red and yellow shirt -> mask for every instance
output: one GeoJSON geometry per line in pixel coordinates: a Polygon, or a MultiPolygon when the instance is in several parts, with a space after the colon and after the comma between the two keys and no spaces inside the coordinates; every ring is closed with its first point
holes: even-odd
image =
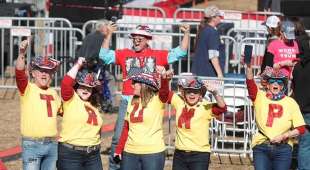
{"type": "Polygon", "coordinates": [[[125,146],[124,150],[129,153],[142,154],[148,154],[161,152],[165,150],[165,146],[163,136],[163,118],[165,109],[165,105],[159,99],[158,95],[156,95],[148,103],[146,108],[142,108],[141,104],[131,105],[131,99],[129,102],[125,119],[128,123],[129,128],[128,131],[128,137],[125,146]]]}
{"type": "MultiPolygon", "coordinates": [[[[250,97],[254,103],[256,123],[260,132],[255,135],[252,142],[253,147],[264,142],[269,139],[266,138],[272,139],[279,135],[280,135],[292,129],[305,125],[305,123],[301,113],[298,105],[293,98],[286,96],[282,99],[277,101],[269,99],[264,91],[258,90],[253,80],[247,80],[247,83],[250,97]]],[[[290,139],[289,143],[291,144],[292,140],[290,139]]]]}
{"type": "Polygon", "coordinates": [[[99,112],[98,109],[93,106],[88,102],[81,99],[74,91],[72,87],[75,81],[71,77],[66,75],[63,81],[61,86],[62,98],[64,99],[63,106],[63,113],[62,128],[60,133],[60,137],[59,141],[79,146],[89,146],[96,145],[100,144],[100,132],[103,121],[99,112]]]}
{"type": "Polygon", "coordinates": [[[209,130],[210,122],[213,116],[212,112],[212,108],[213,104],[208,102],[205,100],[200,102],[193,106],[188,105],[184,101],[179,95],[173,94],[171,101],[172,106],[176,109],[176,134],[175,145],[177,149],[182,150],[189,151],[210,152],[209,134],[209,130]]]}
{"type": "Polygon", "coordinates": [[[57,119],[56,121],[58,111],[61,105],[61,100],[59,96],[55,90],[50,88],[44,89],[39,88],[38,86],[33,83],[29,82],[24,70],[16,70],[16,80],[20,95],[21,113],[21,132],[22,136],[29,137],[37,138],[46,137],[55,137],[57,134],[57,119]]]}

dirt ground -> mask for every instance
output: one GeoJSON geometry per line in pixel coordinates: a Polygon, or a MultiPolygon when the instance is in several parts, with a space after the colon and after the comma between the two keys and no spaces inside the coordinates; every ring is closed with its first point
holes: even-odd
{"type": "MultiPolygon", "coordinates": [[[[7,91],[5,99],[3,96],[4,92],[0,90],[0,107],[1,105],[0,114],[0,151],[14,147],[20,145],[20,141],[21,137],[20,132],[20,124],[19,103],[19,99],[16,93],[12,90],[7,91]]],[[[212,154],[210,169],[213,170],[218,170],[222,169],[229,170],[245,170],[254,169],[251,165],[251,161],[247,156],[246,158],[237,156],[221,156],[212,154]]],[[[102,143],[102,155],[101,153],[104,169],[106,170],[108,165],[108,156],[109,148],[111,140],[112,133],[107,134],[103,136],[105,136],[102,143]]],[[[5,159],[4,162],[9,170],[18,170],[22,169],[22,163],[19,155],[18,155],[10,160],[5,159]]],[[[104,114],[104,124],[109,124],[115,121],[116,117],[116,114],[104,114]]],[[[167,158],[165,170],[170,170],[172,163],[172,155],[171,155],[173,151],[169,150],[167,158]]],[[[166,141],[168,141],[168,125],[169,124],[165,123],[165,131],[166,141]]],[[[171,137],[173,138],[173,134],[171,137]]]]}

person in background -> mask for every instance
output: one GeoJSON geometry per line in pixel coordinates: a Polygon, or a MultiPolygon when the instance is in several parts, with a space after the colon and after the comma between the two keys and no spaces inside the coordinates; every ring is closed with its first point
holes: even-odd
{"type": "Polygon", "coordinates": [[[298,105],[294,99],[285,95],[286,86],[288,79],[286,75],[280,70],[267,67],[261,75],[261,78],[267,82],[266,87],[266,91],[259,90],[255,83],[251,65],[247,64],[246,73],[246,80],[249,96],[253,103],[255,111],[255,119],[258,131],[254,136],[252,142],[254,166],[256,170],[289,170],[290,168],[292,157],[292,138],[296,137],[305,133],[305,123],[298,105]]]}
{"type": "Polygon", "coordinates": [[[149,42],[153,37],[151,30],[147,25],[139,25],[131,32],[130,36],[132,40],[132,48],[118,49],[114,51],[109,49],[109,45],[113,33],[117,28],[115,24],[110,24],[108,27],[108,32],[105,39],[102,44],[99,55],[102,60],[107,64],[113,64],[120,65],[122,70],[123,76],[123,80],[122,98],[120,102],[119,111],[112,140],[111,147],[111,153],[109,158],[110,168],[112,170],[119,169],[119,165],[113,161],[113,157],[116,144],[117,145],[121,132],[128,103],[129,98],[133,95],[133,91],[132,84],[131,80],[127,78],[127,71],[131,69],[127,66],[133,66],[132,64],[128,64],[127,60],[135,61],[134,67],[135,66],[142,68],[144,68],[146,64],[146,58],[152,58],[155,64],[147,65],[155,68],[147,68],[154,71],[156,66],[167,66],[185,56],[186,56],[189,42],[190,29],[189,25],[185,24],[180,26],[181,31],[183,31],[184,35],[181,44],[177,47],[170,50],[157,50],[153,49],[149,46],[149,42]]]}
{"type": "Polygon", "coordinates": [[[265,68],[267,63],[270,58],[268,51],[268,47],[270,43],[271,42],[280,38],[281,22],[279,18],[279,17],[272,15],[273,16],[269,16],[264,24],[266,26],[268,34],[267,35],[267,42],[266,47],[263,58],[260,73],[262,73],[263,72],[265,68]]]}
{"type": "Polygon", "coordinates": [[[165,147],[163,133],[163,121],[165,109],[165,103],[162,102],[158,94],[159,88],[159,81],[158,76],[153,73],[145,72],[140,68],[132,68],[129,72],[130,77],[128,78],[132,80],[132,85],[134,89],[133,97],[129,100],[122,133],[119,142],[116,148],[114,156],[121,159],[121,170],[163,170],[165,163],[165,147]]]}
{"type": "Polygon", "coordinates": [[[272,0],[261,0],[262,2],[262,7],[264,12],[270,12],[271,9],[270,8],[271,6],[272,0]]]}
{"type": "Polygon", "coordinates": [[[306,56],[310,56],[310,38],[308,34],[306,33],[304,25],[301,19],[297,17],[292,17],[291,20],[294,23],[295,27],[295,33],[296,39],[299,49],[300,54],[299,52],[298,58],[302,59],[303,58],[306,56]]]}
{"type": "Polygon", "coordinates": [[[57,115],[61,105],[61,100],[56,91],[50,87],[53,77],[60,63],[60,62],[51,58],[41,56],[33,58],[30,65],[31,73],[29,74],[33,77],[33,82],[29,81],[26,71],[26,57],[25,59],[26,52],[29,42],[28,40],[24,40],[20,44],[18,57],[16,63],[16,71],[15,69],[17,87],[20,95],[21,111],[21,124],[22,146],[22,152],[23,170],[56,170],[57,150],[57,115]]]}
{"type": "Polygon", "coordinates": [[[192,68],[191,72],[198,76],[202,76],[215,77],[223,78],[223,71],[225,64],[225,53],[220,38],[219,33],[215,27],[221,22],[221,17],[224,14],[215,6],[209,6],[204,10],[205,16],[201,22],[199,31],[198,31],[195,48],[195,54],[193,59],[192,68]]]}
{"type": "Polygon", "coordinates": [[[77,56],[82,56],[86,58],[93,57],[98,58],[102,42],[104,41],[104,38],[107,34],[107,27],[109,23],[109,21],[104,19],[100,20],[98,20],[95,25],[95,31],[92,32],[86,35],[86,36],[83,40],[82,46],[79,49],[77,53],[77,56]]]}
{"type": "Polygon", "coordinates": [[[92,68],[94,72],[98,72],[98,70],[100,70],[100,74],[99,79],[102,83],[103,84],[101,93],[102,101],[102,105],[101,103],[102,110],[106,112],[110,112],[112,107],[112,99],[111,92],[108,85],[109,83],[108,74],[109,76],[108,72],[105,71],[105,67],[100,64],[102,63],[99,59],[99,54],[102,42],[103,42],[105,37],[107,34],[107,28],[109,24],[109,21],[105,19],[100,19],[102,20],[98,20],[95,24],[95,30],[86,35],[86,36],[83,40],[83,42],[77,53],[77,56],[81,57],[85,57],[87,61],[91,61],[92,59],[93,64],[92,68]]]}
{"type": "MultiPolygon", "coordinates": [[[[301,58],[301,61],[296,64],[293,71],[292,88],[293,86],[293,96],[299,106],[304,119],[306,123],[306,126],[308,130],[308,132],[307,132],[299,137],[298,146],[298,153],[297,157],[298,163],[298,170],[305,170],[309,169],[310,165],[310,135],[309,130],[310,122],[310,87],[309,89],[310,83],[310,75],[309,77],[310,69],[310,55],[308,55],[301,58]]],[[[308,54],[310,53],[306,53],[304,54],[308,54]]]]}
{"type": "Polygon", "coordinates": [[[267,46],[267,51],[265,62],[265,66],[264,65],[261,67],[266,67],[266,66],[273,67],[276,69],[281,69],[285,75],[289,78],[291,78],[292,68],[297,61],[298,61],[297,56],[299,53],[299,51],[297,43],[295,40],[295,29],[294,24],[290,21],[285,21],[281,23],[280,39],[276,39],[269,43],[268,48],[267,46]]]}
{"type": "Polygon", "coordinates": [[[209,128],[210,122],[214,115],[220,115],[226,111],[226,105],[223,99],[215,88],[206,83],[204,83],[199,79],[193,76],[188,76],[182,77],[179,84],[181,88],[181,94],[177,95],[171,91],[169,91],[169,80],[170,74],[167,72],[165,76],[163,76],[161,83],[161,87],[159,91],[159,95],[162,102],[167,102],[173,106],[176,110],[176,133],[175,150],[173,160],[173,170],[207,170],[209,166],[210,154],[211,150],[209,140],[209,128]],[[203,98],[207,89],[209,91],[215,96],[216,104],[205,101],[203,98]]]}
{"type": "Polygon", "coordinates": [[[95,87],[101,84],[96,78],[95,74],[86,69],[81,69],[86,59],[80,56],[74,66],[68,71],[67,75],[65,75],[61,84],[61,96],[63,100],[63,111],[62,126],[60,134],[58,153],[59,157],[57,163],[57,170],[102,170],[102,164],[100,155],[101,129],[103,122],[98,109],[100,106],[99,93],[95,87]]]}

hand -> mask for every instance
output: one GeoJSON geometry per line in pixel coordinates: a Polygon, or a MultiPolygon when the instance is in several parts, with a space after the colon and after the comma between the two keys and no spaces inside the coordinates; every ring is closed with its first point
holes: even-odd
{"type": "Polygon", "coordinates": [[[211,82],[207,81],[206,82],[205,80],[204,85],[208,91],[210,91],[213,95],[217,95],[218,94],[218,90],[217,89],[211,82]]]}
{"type": "Polygon", "coordinates": [[[114,153],[113,158],[113,159],[115,163],[119,163],[122,159],[122,158],[121,154],[114,153]]]}
{"type": "Polygon", "coordinates": [[[272,143],[282,143],[280,142],[285,141],[289,138],[288,133],[284,133],[284,134],[279,135],[269,141],[272,143]]]}
{"type": "Polygon", "coordinates": [[[166,79],[171,80],[174,74],[174,71],[171,69],[170,69],[166,71],[165,70],[164,74],[161,75],[163,79],[166,79]]]}
{"type": "Polygon", "coordinates": [[[165,67],[161,66],[156,66],[156,72],[161,75],[166,71],[165,67]]]}
{"type": "Polygon", "coordinates": [[[86,61],[87,60],[83,57],[79,57],[76,63],[79,67],[80,68],[83,66],[86,61]]]}
{"type": "Polygon", "coordinates": [[[107,29],[107,33],[108,35],[112,35],[114,31],[115,32],[117,29],[117,25],[114,23],[112,22],[108,24],[107,29]]]}
{"type": "Polygon", "coordinates": [[[190,33],[190,25],[188,24],[181,24],[183,25],[179,25],[181,26],[179,27],[182,32],[186,33],[190,33]]]}
{"type": "Polygon", "coordinates": [[[25,55],[29,42],[28,40],[24,40],[20,43],[19,50],[19,54],[24,55],[25,55]]]}

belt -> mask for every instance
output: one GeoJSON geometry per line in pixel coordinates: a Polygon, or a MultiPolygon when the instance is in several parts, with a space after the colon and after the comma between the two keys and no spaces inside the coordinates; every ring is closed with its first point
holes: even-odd
{"type": "Polygon", "coordinates": [[[22,140],[28,140],[36,142],[50,142],[57,141],[57,138],[55,137],[39,137],[41,138],[37,137],[39,138],[35,137],[26,137],[24,136],[23,135],[22,140]]]}
{"type": "Polygon", "coordinates": [[[284,141],[283,141],[279,143],[273,143],[268,140],[265,141],[261,144],[271,145],[275,145],[288,144],[288,142],[284,141]]]}
{"type": "Polygon", "coordinates": [[[183,153],[207,153],[205,152],[195,151],[187,150],[183,150],[175,149],[175,151],[183,153]]]}
{"type": "Polygon", "coordinates": [[[78,146],[67,143],[64,143],[60,142],[59,144],[70,149],[72,149],[78,151],[83,151],[89,153],[90,153],[94,151],[96,151],[100,149],[100,144],[91,146],[78,146]]]}

